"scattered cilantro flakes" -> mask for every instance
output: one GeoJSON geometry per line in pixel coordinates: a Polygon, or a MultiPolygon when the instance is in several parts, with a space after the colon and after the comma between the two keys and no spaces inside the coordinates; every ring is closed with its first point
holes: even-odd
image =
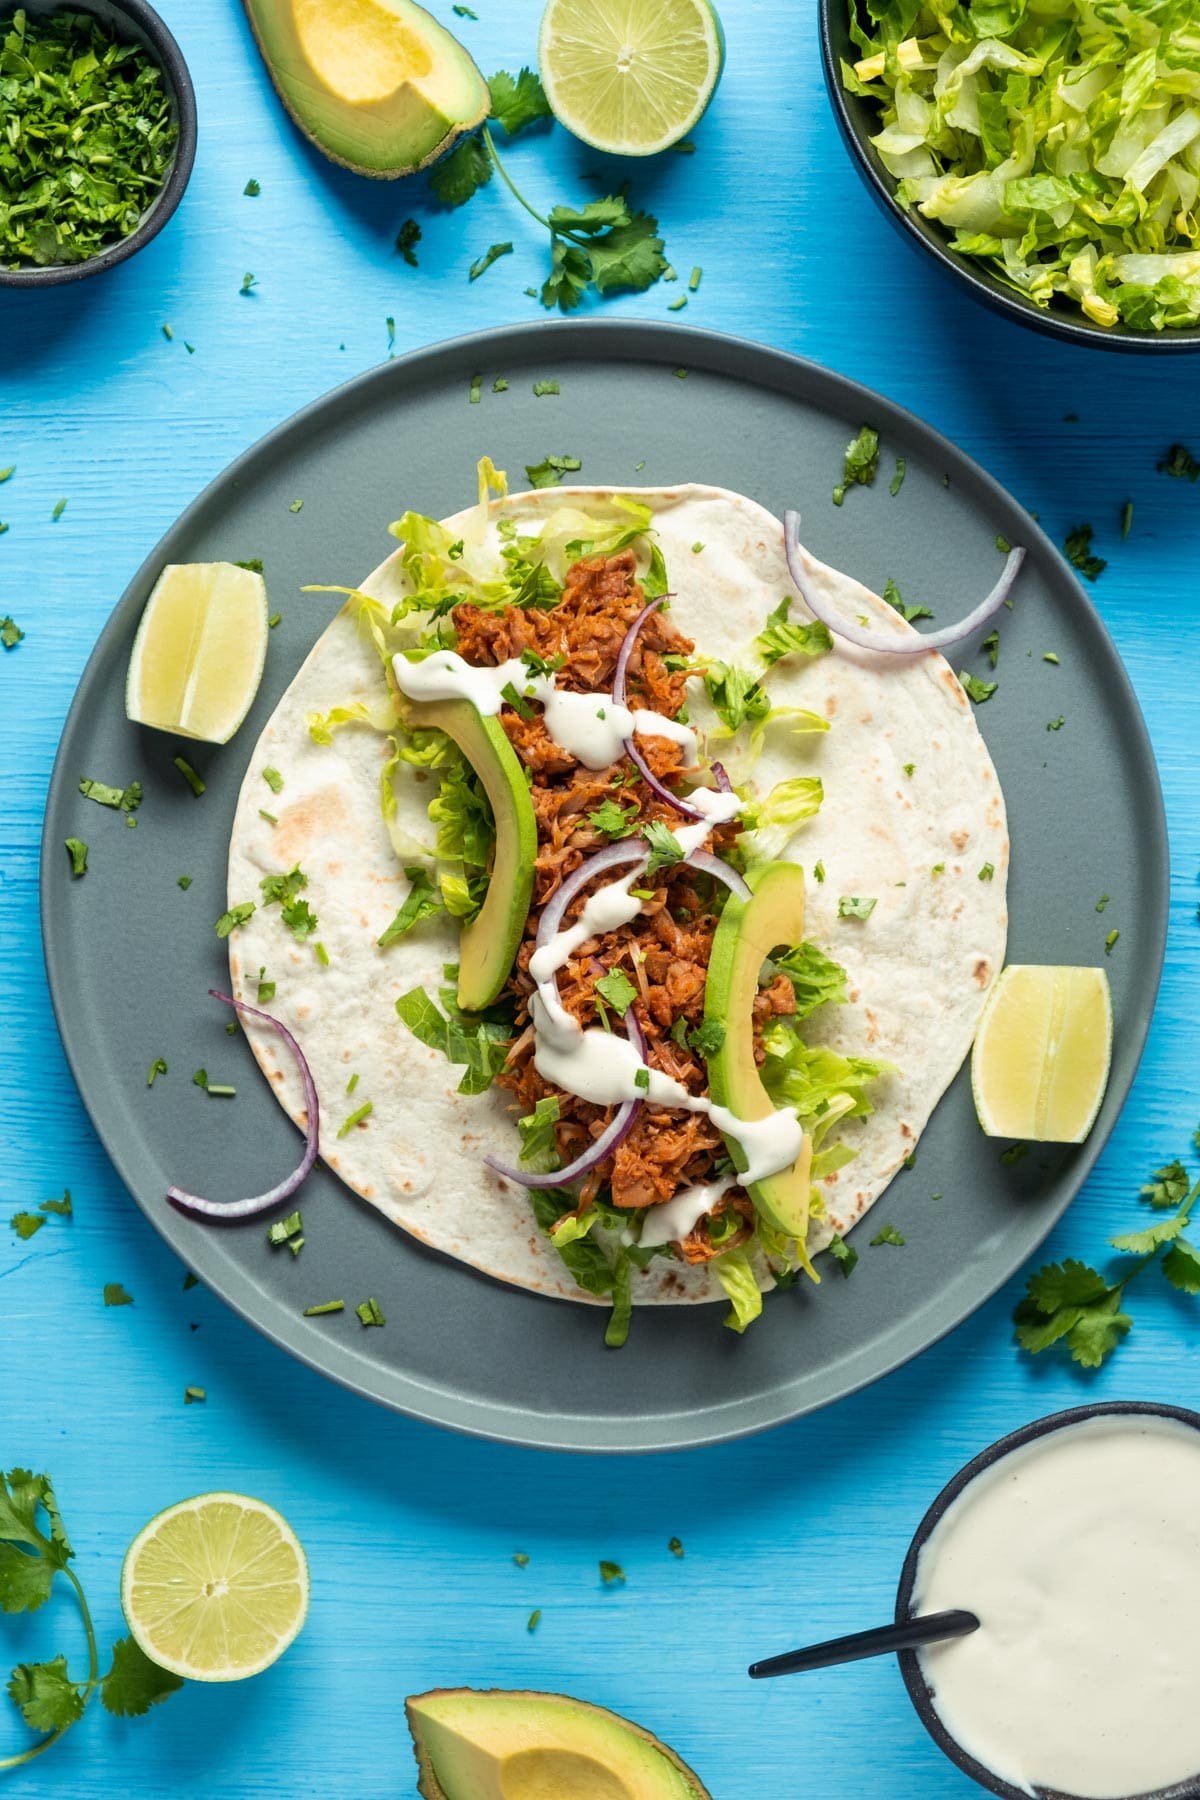
{"type": "Polygon", "coordinates": [[[206,1403],[207,1393],[205,1388],[197,1386],[187,1386],[184,1390],[184,1404],[206,1403]]]}
{"type": "Polygon", "coordinates": [[[344,1120],[337,1133],[338,1140],[344,1138],[358,1125],[367,1119],[373,1112],[373,1102],[368,1100],[344,1120]]]}
{"type": "Polygon", "coordinates": [[[683,847],[673,831],[662,821],[653,821],[646,827],[644,835],[651,852],[645,873],[649,876],[655,874],[659,869],[683,861],[685,853],[683,847]]]}
{"type": "Polygon", "coordinates": [[[1118,940],[1120,935],[1119,930],[1113,929],[1107,935],[1105,941],[1105,955],[1110,955],[1118,940]]]}
{"type": "Polygon", "coordinates": [[[288,509],[291,514],[298,514],[303,508],[305,502],[301,499],[296,499],[290,503],[288,509]]]}
{"type": "Polygon", "coordinates": [[[617,1583],[625,1584],[626,1578],[625,1573],[619,1564],[602,1558],[599,1562],[599,1572],[602,1583],[607,1586],[617,1583]]]}
{"type": "Polygon", "coordinates": [[[316,1304],[304,1309],[302,1317],[315,1317],[328,1315],[343,1311],[345,1306],[344,1300],[338,1299],[316,1304]]]}
{"type": "Polygon", "coordinates": [[[667,309],[673,312],[683,310],[688,304],[688,298],[687,294],[681,294],[669,303],[667,309]]]}
{"type": "Polygon", "coordinates": [[[1001,554],[1006,556],[1010,554],[1012,547],[1011,542],[1002,534],[997,534],[995,540],[996,549],[1001,554]]]}
{"type": "Polygon", "coordinates": [[[558,380],[552,379],[543,379],[533,382],[532,391],[535,397],[559,396],[560,392],[560,384],[558,380]]]}
{"type": "Polygon", "coordinates": [[[482,395],[483,376],[481,372],[471,375],[469,389],[469,404],[476,405],[480,403],[482,395]]]}
{"type": "Polygon", "coordinates": [[[644,1093],[648,1093],[650,1084],[650,1072],[647,1067],[641,1066],[634,1072],[633,1084],[635,1088],[644,1093]]]}
{"type": "Polygon", "coordinates": [[[903,771],[906,777],[911,778],[915,771],[916,764],[911,762],[903,765],[903,771]]]}
{"type": "Polygon", "coordinates": [[[173,331],[169,323],[164,322],[161,327],[162,334],[167,341],[172,341],[174,336],[173,331]]]}
{"type": "Polygon", "coordinates": [[[1165,458],[1157,464],[1157,470],[1173,478],[1186,479],[1193,483],[1200,479],[1200,462],[1184,445],[1176,443],[1170,446],[1165,458]]]}
{"type": "Polygon", "coordinates": [[[884,1224],[869,1241],[872,1247],[885,1245],[899,1247],[904,1247],[906,1243],[904,1235],[894,1226],[890,1224],[884,1224]]]}
{"type": "Polygon", "coordinates": [[[23,1211],[19,1211],[10,1218],[10,1226],[21,1240],[28,1241],[46,1224],[46,1219],[38,1214],[34,1214],[23,1211]]]}
{"type": "Polygon", "coordinates": [[[701,266],[694,266],[691,271],[688,283],[689,291],[694,294],[699,290],[701,283],[703,272],[701,266]]]}
{"type": "Polygon", "coordinates": [[[477,21],[479,16],[469,6],[459,3],[455,3],[452,7],[452,11],[456,16],[473,21],[477,21]]]}
{"type": "Polygon", "coordinates": [[[529,1633],[535,1632],[542,1618],[542,1609],[535,1609],[530,1614],[528,1618],[526,1628],[529,1633]]]}
{"type": "Polygon", "coordinates": [[[851,918],[863,920],[869,918],[877,903],[877,898],[842,895],[838,901],[838,916],[842,918],[851,918]]]}
{"type": "Polygon", "coordinates": [[[1042,660],[1053,665],[1058,665],[1060,660],[1057,654],[1052,652],[1048,652],[1043,654],[1042,660]]]}
{"type": "Polygon", "coordinates": [[[859,1258],[857,1250],[845,1242],[840,1234],[834,1233],[827,1247],[828,1251],[838,1265],[844,1279],[848,1279],[857,1265],[859,1258]]]}
{"type": "Polygon", "coordinates": [[[284,784],[284,778],[276,768],[268,766],[261,771],[263,777],[271,791],[277,795],[282,791],[284,784]]]}
{"type": "Polygon", "coordinates": [[[84,876],[87,872],[88,860],[88,845],[83,841],[77,838],[72,837],[63,841],[70,858],[72,876],[76,878],[84,876]]]}
{"type": "Polygon", "coordinates": [[[865,423],[846,447],[842,480],[833,489],[832,497],[834,505],[842,507],[848,489],[854,485],[872,485],[877,474],[880,449],[878,431],[865,423]]]}
{"type": "Polygon", "coordinates": [[[16,470],[16,465],[10,465],[0,471],[0,483],[4,483],[12,477],[16,470]]]}
{"type": "Polygon", "coordinates": [[[267,620],[269,629],[274,629],[281,622],[282,614],[277,612],[270,615],[267,620]]]}
{"type": "Polygon", "coordinates": [[[497,376],[493,382],[491,390],[495,393],[500,393],[508,391],[510,385],[508,379],[502,376],[497,376]]]}
{"type": "Polygon", "coordinates": [[[613,969],[603,976],[597,978],[594,983],[595,990],[619,1015],[624,1016],[637,997],[638,990],[621,969],[613,969]]]}
{"type": "Polygon", "coordinates": [[[365,1327],[382,1327],[386,1321],[378,1302],[374,1297],[370,1297],[355,1308],[356,1314],[361,1324],[365,1327]]]}
{"type": "Polygon", "coordinates": [[[813,869],[813,873],[816,880],[820,883],[824,882],[826,873],[824,867],[823,860],[818,860],[813,869]]]}
{"type": "Polygon", "coordinates": [[[512,1559],[513,1563],[519,1568],[523,1568],[527,1567],[530,1561],[530,1557],[527,1553],[519,1552],[513,1554],[512,1559]]]}
{"type": "Polygon", "coordinates": [[[637,805],[632,806],[627,812],[613,798],[606,798],[596,810],[588,814],[588,820],[592,827],[611,839],[619,839],[630,835],[637,827],[639,815],[637,805]]]}
{"type": "Polygon", "coordinates": [[[1107,893],[1105,893],[1100,896],[1095,906],[1095,911],[1099,914],[1103,914],[1112,897],[1107,893]]]}
{"type": "Polygon", "coordinates": [[[998,664],[1000,644],[999,631],[994,629],[981,641],[979,649],[988,655],[991,667],[994,671],[998,664]]]}
{"type": "Polygon", "coordinates": [[[243,190],[244,197],[259,197],[261,194],[261,186],[257,179],[251,177],[247,182],[243,190]]]}
{"type": "Polygon", "coordinates": [[[1055,719],[1048,722],[1046,726],[1046,730],[1056,732],[1060,731],[1065,723],[1065,715],[1060,715],[1055,719]]]}
{"type": "Polygon", "coordinates": [[[134,781],[125,788],[116,788],[84,776],[78,784],[80,793],[98,804],[128,813],[137,809],[142,802],[143,790],[140,782],[134,781]]]}
{"type": "Polygon", "coordinates": [[[981,867],[978,873],[977,879],[982,882],[989,882],[993,880],[995,873],[994,865],[990,862],[985,862],[981,867]]]}
{"type": "Polygon", "coordinates": [[[13,650],[26,637],[24,632],[10,615],[0,616],[0,643],[6,651],[13,650]]]}
{"type": "Polygon", "coordinates": [[[264,570],[264,562],[260,557],[243,560],[236,560],[233,565],[253,573],[262,574],[264,570]]]}
{"type": "Polygon", "coordinates": [[[909,606],[905,603],[896,582],[889,576],[885,583],[883,597],[907,622],[912,623],[921,619],[934,619],[932,610],[920,603],[909,606]]]}
{"type": "Polygon", "coordinates": [[[133,1298],[120,1283],[108,1283],[103,1286],[103,1303],[105,1307],[120,1307],[134,1304],[133,1298]]]}
{"type": "Polygon", "coordinates": [[[514,246],[511,241],[491,244],[487,251],[471,263],[468,274],[470,282],[474,282],[499,259],[513,253],[514,246]]]}
{"type": "Polygon", "coordinates": [[[395,250],[407,265],[415,268],[419,266],[415,248],[422,238],[422,229],[415,219],[408,218],[400,227],[395,240],[395,250]]]}
{"type": "Polygon", "coordinates": [[[206,792],[206,783],[189,761],[181,755],[173,757],[173,763],[191,789],[194,796],[199,797],[206,792]]]}
{"type": "Polygon", "coordinates": [[[984,680],[966,671],[960,671],[959,681],[970,700],[977,704],[982,704],[989,700],[997,690],[998,683],[984,680]]]}
{"type": "Polygon", "coordinates": [[[146,1085],[152,1087],[158,1075],[166,1075],[168,1071],[168,1063],[160,1057],[154,1060],[149,1069],[146,1085]]]}
{"type": "Polygon", "coordinates": [[[1123,543],[1128,540],[1132,527],[1134,515],[1134,504],[1132,500],[1127,500],[1123,505],[1121,511],[1121,539],[1123,543]]]}
{"type": "Polygon", "coordinates": [[[526,465],[526,473],[532,487],[538,489],[553,487],[559,484],[563,475],[578,473],[582,468],[582,462],[579,458],[567,455],[547,455],[540,464],[526,465]]]}
{"type": "Polygon", "coordinates": [[[1107,561],[1093,554],[1091,547],[1095,531],[1091,525],[1085,524],[1072,529],[1065,538],[1063,548],[1068,561],[1089,581],[1095,582],[1107,566],[1107,561]]]}
{"type": "Polygon", "coordinates": [[[687,368],[681,367],[677,367],[672,371],[674,378],[681,380],[687,380],[690,372],[687,368]]]}
{"type": "Polygon", "coordinates": [[[185,891],[192,885],[193,879],[190,875],[185,875],[177,877],[177,885],[181,890],[185,891]]]}
{"type": "Polygon", "coordinates": [[[906,474],[906,458],[897,455],[895,471],[889,486],[889,494],[893,497],[897,496],[903,485],[906,474]]]}
{"type": "Polygon", "coordinates": [[[251,296],[257,285],[256,277],[250,272],[246,272],[243,277],[239,292],[243,296],[251,296]]]}
{"type": "Polygon", "coordinates": [[[256,909],[255,902],[247,901],[234,906],[222,914],[214,923],[214,931],[219,939],[226,939],[235,928],[244,923],[252,916],[256,909]]]}

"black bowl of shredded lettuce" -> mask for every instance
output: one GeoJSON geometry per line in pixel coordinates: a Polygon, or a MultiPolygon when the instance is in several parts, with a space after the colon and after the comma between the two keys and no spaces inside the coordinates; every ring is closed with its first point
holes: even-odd
{"type": "Polygon", "coordinates": [[[1193,0],[1065,0],[1039,9],[1029,0],[974,0],[969,8],[949,0],[821,0],[821,37],[827,85],[843,136],[870,191],[903,233],[994,310],[1060,338],[1126,351],[1200,350],[1200,6],[1193,0]]]}
{"type": "Polygon", "coordinates": [[[17,127],[0,131],[0,286],[43,286],[78,280],[124,261],[157,235],[176,209],[190,176],[196,148],[196,102],[186,63],[173,36],[146,0],[26,0],[20,5],[0,0],[0,116],[17,127]]]}

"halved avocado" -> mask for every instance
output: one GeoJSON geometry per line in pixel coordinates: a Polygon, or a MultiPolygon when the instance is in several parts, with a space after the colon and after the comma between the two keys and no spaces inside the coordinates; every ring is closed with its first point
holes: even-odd
{"type": "MultiPolygon", "coordinates": [[[[705,1018],[725,1027],[722,1048],[707,1059],[711,1098],[741,1119],[758,1120],[776,1110],[755,1064],[752,1009],[762,965],[776,947],[795,947],[803,941],[805,916],[805,877],[797,864],[772,861],[751,872],[746,878],[753,892],[749,901],[731,895],[727,900],[714,937],[706,983],[705,1018]]],[[[768,1222],[803,1245],[810,1216],[811,1140],[806,1136],[801,1153],[791,1166],[747,1187],[755,1206],[768,1222]]],[[[746,1156],[734,1138],[725,1138],[736,1168],[746,1168],[746,1156]]]]}
{"type": "Polygon", "coordinates": [[[467,50],[415,0],[244,0],[250,23],[275,87],[294,121],[315,146],[334,161],[368,177],[395,178],[424,168],[487,116],[491,104],[487,84],[467,50]]]}
{"type": "Polygon", "coordinates": [[[418,1792],[428,1800],[711,1800],[708,1790],[673,1751],[644,1729],[603,1708],[556,1694],[448,1689],[410,1697],[405,1704],[419,1769],[418,1792]]]}
{"type": "Polygon", "coordinates": [[[401,719],[411,729],[441,729],[459,746],[483,783],[495,820],[496,842],[486,897],[479,915],[463,928],[460,942],[458,1004],[466,1012],[482,1011],[496,999],[510,974],[529,914],[538,846],[536,820],[523,769],[497,717],[485,717],[467,700],[414,702],[399,692],[393,679],[389,684],[401,719]]]}

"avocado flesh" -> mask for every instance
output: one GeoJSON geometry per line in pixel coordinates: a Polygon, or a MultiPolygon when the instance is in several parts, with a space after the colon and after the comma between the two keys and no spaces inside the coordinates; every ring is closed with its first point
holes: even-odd
{"type": "MultiPolygon", "coordinates": [[[[752,1008],[763,963],[779,946],[794,947],[803,942],[805,915],[805,880],[802,869],[789,862],[772,862],[750,872],[746,879],[753,892],[749,901],[732,894],[727,900],[713,940],[705,992],[705,1020],[718,1022],[726,1029],[721,1049],[707,1059],[711,1098],[743,1120],[760,1120],[776,1110],[755,1064],[752,1008]]],[[[747,1186],[755,1207],[767,1222],[804,1245],[810,1214],[811,1140],[806,1136],[801,1153],[790,1167],[747,1186]]],[[[726,1143],[736,1168],[745,1169],[747,1158],[736,1140],[727,1136],[726,1143]]]]}
{"type": "Polygon", "coordinates": [[[491,105],[487,85],[470,55],[442,25],[412,0],[244,0],[250,23],[276,89],[294,121],[315,146],[334,161],[370,177],[394,178],[428,166],[462,134],[484,121],[491,105]]]}
{"type": "Polygon", "coordinates": [[[523,769],[497,717],[484,717],[466,700],[413,702],[390,683],[402,722],[410,729],[441,729],[459,746],[485,787],[496,827],[495,852],[482,911],[461,931],[457,1002],[464,1012],[480,1012],[495,1001],[509,977],[529,914],[538,844],[536,821],[523,769]]]}
{"type": "Polygon", "coordinates": [[[427,1800],[712,1800],[705,1788],[674,1752],[645,1730],[602,1708],[551,1693],[457,1690],[438,1690],[408,1699],[406,1709],[420,1771],[417,1790],[427,1800]]]}

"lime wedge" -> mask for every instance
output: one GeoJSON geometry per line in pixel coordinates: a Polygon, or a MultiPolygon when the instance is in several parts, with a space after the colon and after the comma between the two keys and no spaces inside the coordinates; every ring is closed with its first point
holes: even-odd
{"type": "Polygon", "coordinates": [[[972,1060],[972,1085],[978,1120],[987,1135],[1045,1142],[1080,1143],[1086,1138],[1096,1118],[1108,1080],[1112,1043],[1111,995],[1106,971],[1096,967],[1013,965],[1005,969],[987,1001],[975,1039],[972,1060]]]}
{"type": "Polygon", "coordinates": [[[140,1648],[158,1665],[185,1678],[202,1681],[231,1681],[257,1674],[274,1662],[292,1642],[306,1620],[310,1580],[305,1555],[294,1533],[278,1512],[254,1498],[219,1491],[186,1500],[158,1514],[139,1534],[127,1552],[122,1572],[121,1597],[127,1623],[140,1648]]]}
{"type": "Polygon", "coordinates": [[[643,156],[664,150],[684,137],[702,117],[719,79],[724,60],[724,40],[720,22],[708,0],[549,0],[539,32],[540,74],[553,111],[564,126],[587,144],[606,152],[643,156]]]}
{"type": "Polygon", "coordinates": [[[134,643],[127,677],[126,710],[130,720],[180,735],[220,744],[228,741],[245,718],[259,686],[264,666],[268,633],[266,588],[261,575],[228,562],[166,566],[147,602],[134,643]]]}

